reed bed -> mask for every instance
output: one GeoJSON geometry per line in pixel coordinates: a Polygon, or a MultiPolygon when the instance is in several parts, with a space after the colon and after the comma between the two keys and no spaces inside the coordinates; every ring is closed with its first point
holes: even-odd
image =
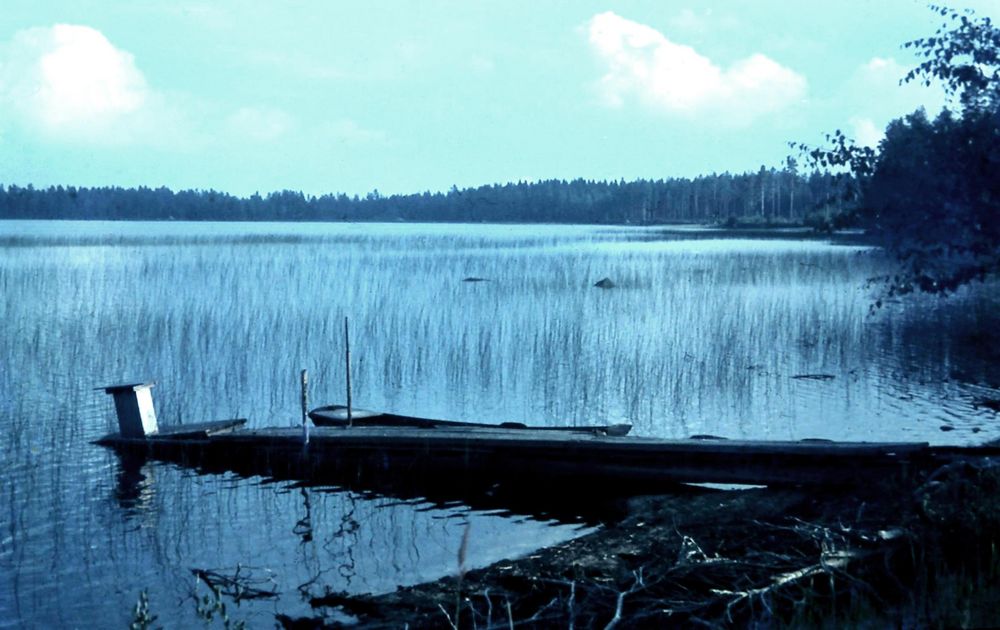
{"type": "MultiPolygon", "coordinates": [[[[122,589],[133,573],[147,576],[156,613],[169,620],[155,587],[189,571],[186,560],[223,549],[211,566],[219,567],[273,544],[276,564],[297,553],[300,497],[246,480],[203,479],[158,466],[132,480],[108,452],[80,446],[114,428],[110,402],[93,387],[121,381],[154,379],[157,413],[163,425],[244,416],[256,427],[299,422],[299,370],[307,368],[316,405],[343,401],[343,317],[351,321],[355,405],[414,415],[487,422],[516,421],[552,425],[631,421],[638,435],[677,437],[706,433],[736,438],[914,439],[966,443],[1000,436],[992,411],[975,403],[995,395],[998,362],[981,358],[976,333],[996,313],[994,292],[968,290],[947,303],[912,301],[870,310],[876,290],[866,279],[886,273],[885,261],[869,250],[805,240],[692,240],[647,229],[541,226],[362,226],[64,225],[56,223],[9,228],[0,243],[0,351],[13,369],[0,371],[0,462],[12,481],[1,485],[0,560],[19,577],[18,605],[39,625],[129,608],[135,602],[132,590],[110,603],[92,595],[100,589],[122,589]],[[70,592],[62,619],[45,609],[52,583],[70,592]],[[617,286],[604,291],[592,285],[606,276],[617,286]]],[[[441,574],[448,561],[407,554],[418,546],[451,546],[455,531],[433,531],[434,516],[448,523],[453,510],[421,512],[419,506],[387,508],[368,498],[333,492],[313,525],[328,537],[313,553],[333,585],[345,590],[363,584],[376,590],[441,574]],[[370,555],[351,578],[335,577],[348,547],[370,555]],[[343,547],[333,534],[354,519],[361,539],[343,547]]],[[[495,515],[473,525],[483,537],[520,536],[540,544],[574,532],[495,515]]],[[[16,614],[0,601],[0,618],[16,614]]],[[[473,550],[470,563],[490,561],[473,550]]]]}

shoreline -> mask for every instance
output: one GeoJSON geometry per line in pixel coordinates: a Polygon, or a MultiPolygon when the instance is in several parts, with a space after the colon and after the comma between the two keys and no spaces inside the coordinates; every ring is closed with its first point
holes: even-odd
{"type": "Polygon", "coordinates": [[[524,556],[460,574],[460,559],[456,556],[456,575],[384,594],[355,596],[330,591],[310,601],[320,617],[294,619],[278,616],[286,628],[324,627],[325,620],[351,618],[365,627],[488,627],[568,625],[572,627],[693,625],[736,626],[757,623],[788,625],[872,624],[948,626],[996,625],[1000,614],[991,604],[1000,594],[1000,557],[998,553],[1000,464],[992,460],[971,460],[949,465],[914,480],[881,480],[864,487],[817,493],[804,488],[778,489],[705,490],[630,499],[625,517],[591,534],[524,556]]]}

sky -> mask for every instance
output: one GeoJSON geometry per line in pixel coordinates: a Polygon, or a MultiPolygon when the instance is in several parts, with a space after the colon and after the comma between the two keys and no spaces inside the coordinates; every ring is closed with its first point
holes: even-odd
{"type": "MultiPolygon", "coordinates": [[[[824,134],[840,128],[863,144],[876,144],[887,122],[922,106],[934,113],[946,102],[940,87],[900,86],[898,81],[917,60],[901,43],[934,32],[943,19],[916,0],[761,0],[592,2],[588,0],[475,2],[470,0],[405,2],[310,0],[0,0],[0,185],[141,186],[221,190],[240,195],[277,190],[393,194],[542,179],[654,179],[780,167],[790,153],[789,142],[821,143],[824,134]]],[[[957,0],[951,4],[1000,21],[1000,0],[957,0]]]]}

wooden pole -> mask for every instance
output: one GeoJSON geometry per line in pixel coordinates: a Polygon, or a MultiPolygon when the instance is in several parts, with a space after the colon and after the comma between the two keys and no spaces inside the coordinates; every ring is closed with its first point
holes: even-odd
{"type": "Polygon", "coordinates": [[[303,442],[308,445],[309,442],[309,431],[307,409],[308,411],[308,374],[306,369],[301,369],[301,400],[302,422],[302,428],[303,442]]]}
{"type": "Polygon", "coordinates": [[[345,315],[344,328],[345,343],[346,381],[346,395],[347,417],[347,427],[353,427],[352,404],[351,369],[348,319],[345,315]]]}

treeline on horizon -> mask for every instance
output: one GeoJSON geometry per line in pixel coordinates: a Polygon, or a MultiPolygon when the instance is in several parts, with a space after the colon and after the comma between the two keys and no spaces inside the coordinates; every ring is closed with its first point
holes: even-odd
{"type": "Polygon", "coordinates": [[[167,188],[75,187],[55,186],[43,189],[0,184],[0,219],[253,221],[474,222],[649,224],[676,222],[755,222],[800,223],[818,211],[830,215],[839,209],[829,201],[837,196],[837,175],[816,171],[804,176],[796,173],[792,162],[783,170],[761,168],[757,173],[730,174],[726,173],[696,177],[630,181],[554,180],[490,185],[432,193],[382,195],[376,190],[362,197],[339,194],[312,196],[289,190],[241,197],[210,190],[171,190],[167,188]]]}

